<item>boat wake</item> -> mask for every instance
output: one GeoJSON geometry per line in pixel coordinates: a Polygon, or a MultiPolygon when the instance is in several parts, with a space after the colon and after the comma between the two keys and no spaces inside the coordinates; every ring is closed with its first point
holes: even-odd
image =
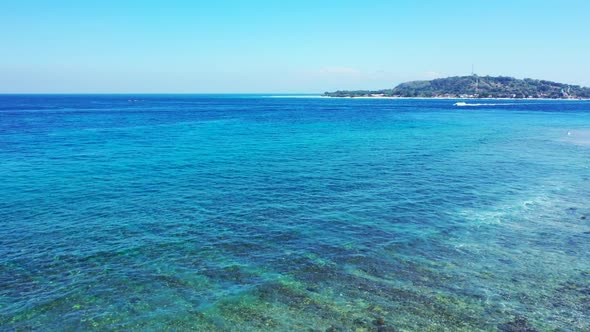
{"type": "Polygon", "coordinates": [[[459,107],[472,107],[483,106],[487,106],[512,105],[510,104],[502,103],[504,104],[493,103],[470,103],[462,102],[458,102],[452,105],[459,107]]]}

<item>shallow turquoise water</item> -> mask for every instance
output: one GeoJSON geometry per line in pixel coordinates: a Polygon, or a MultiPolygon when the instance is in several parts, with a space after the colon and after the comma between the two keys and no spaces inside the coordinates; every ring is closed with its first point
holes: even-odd
{"type": "Polygon", "coordinates": [[[257,96],[0,96],[0,330],[156,330],[249,331],[265,330],[422,331],[513,331],[527,328],[542,331],[590,331],[590,102],[537,101],[503,102],[490,106],[455,108],[449,100],[375,100],[276,98],[257,96]]]}

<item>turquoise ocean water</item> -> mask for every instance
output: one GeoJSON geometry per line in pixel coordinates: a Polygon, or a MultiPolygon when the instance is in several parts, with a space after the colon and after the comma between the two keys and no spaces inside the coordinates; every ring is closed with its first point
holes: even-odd
{"type": "Polygon", "coordinates": [[[590,101],[478,101],[487,105],[454,108],[452,100],[387,100],[185,95],[0,96],[0,331],[184,330],[220,331],[590,331],[590,101]]]}

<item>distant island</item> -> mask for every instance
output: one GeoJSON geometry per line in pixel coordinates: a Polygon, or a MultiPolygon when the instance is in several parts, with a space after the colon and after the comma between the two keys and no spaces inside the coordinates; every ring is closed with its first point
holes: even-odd
{"type": "Polygon", "coordinates": [[[408,97],[427,98],[538,98],[561,99],[590,99],[590,88],[548,81],[525,78],[521,79],[499,76],[499,77],[471,75],[467,76],[452,77],[420,81],[413,81],[400,84],[392,89],[343,91],[327,92],[322,96],[331,97],[408,97]]]}

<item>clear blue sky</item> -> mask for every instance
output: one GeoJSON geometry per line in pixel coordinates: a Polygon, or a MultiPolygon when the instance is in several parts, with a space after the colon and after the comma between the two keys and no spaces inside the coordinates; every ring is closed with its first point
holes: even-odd
{"type": "Polygon", "coordinates": [[[539,78],[590,86],[590,0],[555,1],[505,0],[483,1],[472,0],[448,1],[313,1],[309,0],[289,1],[123,1],[54,1],[0,0],[0,93],[41,92],[53,93],[168,92],[191,93],[230,92],[321,92],[334,89],[387,88],[404,81],[470,73],[473,63],[478,74],[539,78]]]}

